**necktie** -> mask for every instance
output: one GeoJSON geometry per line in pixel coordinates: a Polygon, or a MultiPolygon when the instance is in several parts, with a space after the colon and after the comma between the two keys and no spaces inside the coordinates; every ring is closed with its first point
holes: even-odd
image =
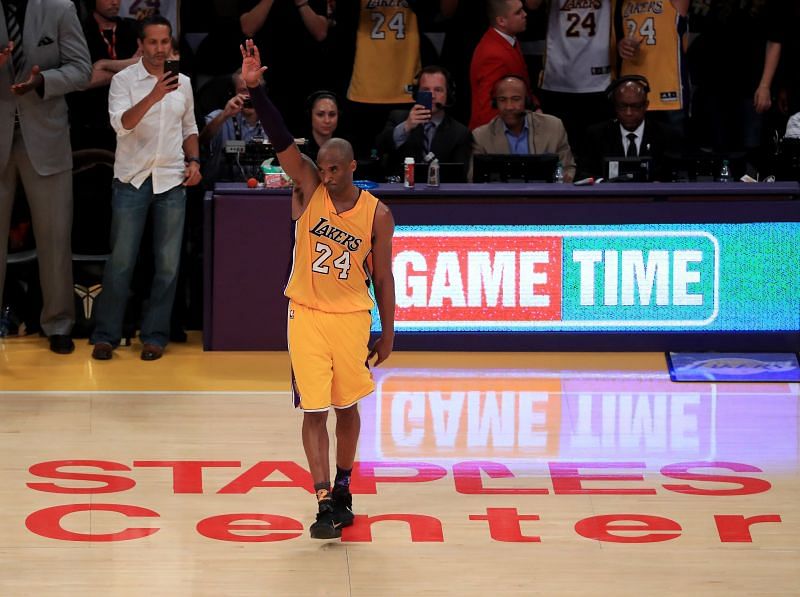
{"type": "Polygon", "coordinates": [[[16,78],[21,74],[23,65],[22,40],[22,33],[17,16],[18,7],[14,4],[10,3],[6,3],[6,18],[8,34],[8,40],[14,42],[14,48],[12,52],[12,60],[16,78]]]}
{"type": "Polygon", "coordinates": [[[427,154],[431,149],[433,137],[435,133],[436,124],[432,122],[429,122],[424,125],[425,145],[425,150],[427,154]]]}
{"type": "Polygon", "coordinates": [[[629,142],[626,153],[626,157],[638,157],[638,153],[636,145],[636,141],[637,135],[633,133],[628,133],[627,138],[629,142]]]}

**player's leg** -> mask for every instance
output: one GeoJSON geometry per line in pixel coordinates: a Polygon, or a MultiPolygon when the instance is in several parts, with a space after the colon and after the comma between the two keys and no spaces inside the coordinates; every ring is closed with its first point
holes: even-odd
{"type": "Polygon", "coordinates": [[[343,527],[353,523],[352,497],[349,487],[360,431],[360,418],[357,402],[374,391],[374,383],[366,363],[368,352],[369,333],[371,320],[369,312],[357,312],[337,316],[336,323],[338,341],[333,351],[332,403],[337,414],[336,435],[337,440],[336,455],[337,470],[333,490],[333,502],[336,519],[343,527]]]}
{"type": "Polygon", "coordinates": [[[314,484],[318,507],[316,521],[310,526],[311,538],[327,539],[341,536],[340,525],[335,524],[333,504],[331,495],[329,457],[329,438],[326,425],[327,419],[327,412],[304,412],[302,431],[303,444],[314,484]]]}
{"type": "Polygon", "coordinates": [[[350,492],[350,480],[360,432],[360,416],[357,402],[349,407],[336,409],[336,437],[337,441],[336,450],[336,474],[332,493],[335,517],[342,527],[348,526],[352,524],[354,517],[352,509],[352,496],[350,492]]]}
{"type": "Polygon", "coordinates": [[[333,538],[341,535],[341,531],[334,525],[330,481],[329,450],[329,438],[326,424],[331,401],[332,361],[330,352],[319,331],[319,312],[293,304],[289,304],[288,333],[289,350],[292,367],[295,404],[304,410],[301,436],[309,467],[314,483],[318,508],[317,518],[310,528],[312,538],[333,538]]]}

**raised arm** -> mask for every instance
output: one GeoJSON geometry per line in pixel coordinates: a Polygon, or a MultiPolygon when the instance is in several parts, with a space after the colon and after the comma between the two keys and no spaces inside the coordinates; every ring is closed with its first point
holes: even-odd
{"type": "Polygon", "coordinates": [[[310,198],[320,181],[319,174],[317,170],[303,158],[279,111],[269,99],[260,81],[266,67],[261,66],[259,49],[255,45],[251,39],[247,39],[244,46],[240,46],[243,60],[242,65],[242,77],[249,89],[253,105],[264,129],[276,151],[281,167],[301,190],[304,197],[310,198]]]}
{"type": "Polygon", "coordinates": [[[263,26],[273,6],[274,0],[260,0],[256,6],[251,10],[240,15],[240,26],[243,33],[248,38],[254,36],[263,26]]]}

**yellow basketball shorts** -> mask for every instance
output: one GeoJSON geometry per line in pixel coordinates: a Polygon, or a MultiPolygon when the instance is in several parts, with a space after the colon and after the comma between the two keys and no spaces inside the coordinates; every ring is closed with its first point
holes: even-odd
{"type": "Polygon", "coordinates": [[[306,307],[290,301],[288,315],[288,341],[292,370],[292,382],[295,406],[309,412],[326,411],[332,406],[336,408],[346,408],[355,404],[362,398],[374,391],[375,385],[367,364],[371,316],[369,310],[350,313],[330,313],[306,307]]]}

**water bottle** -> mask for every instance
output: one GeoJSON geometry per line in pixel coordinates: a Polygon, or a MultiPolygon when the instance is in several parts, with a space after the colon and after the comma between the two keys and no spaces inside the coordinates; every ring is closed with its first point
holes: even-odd
{"type": "Polygon", "coordinates": [[[564,184],[564,170],[562,162],[559,161],[555,169],[554,176],[554,183],[564,184]]]}
{"type": "Polygon", "coordinates": [[[427,186],[432,187],[439,187],[440,183],[440,167],[438,159],[434,158],[432,162],[429,165],[428,169],[427,182],[427,186]]]}
{"type": "Polygon", "coordinates": [[[404,187],[410,189],[414,189],[414,175],[415,161],[413,157],[406,157],[404,163],[404,187]]]}
{"type": "Polygon", "coordinates": [[[732,178],[730,173],[729,164],[728,160],[723,160],[718,179],[719,182],[731,182],[732,178]]]}

